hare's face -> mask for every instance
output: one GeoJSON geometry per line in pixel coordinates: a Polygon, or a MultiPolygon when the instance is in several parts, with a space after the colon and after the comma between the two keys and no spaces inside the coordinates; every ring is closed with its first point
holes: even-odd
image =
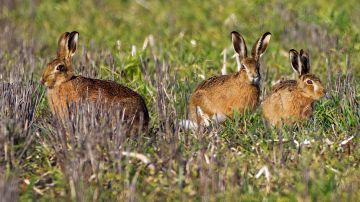
{"type": "Polygon", "coordinates": [[[241,61],[242,67],[243,68],[245,69],[246,73],[249,83],[256,85],[259,85],[261,77],[260,76],[259,67],[260,65],[255,59],[251,58],[246,58],[241,61]]]}
{"type": "Polygon", "coordinates": [[[317,100],[324,96],[326,92],[319,78],[314,75],[309,73],[310,71],[310,58],[307,52],[306,52],[302,49],[301,48],[300,53],[293,49],[292,48],[289,52],[289,57],[291,65],[294,71],[299,75],[298,82],[298,87],[301,91],[301,94],[305,97],[312,98],[310,99],[317,100]]]}
{"type": "Polygon", "coordinates": [[[300,76],[299,81],[300,88],[302,89],[303,93],[304,96],[307,97],[317,100],[325,96],[326,92],[324,87],[319,78],[311,74],[307,74],[300,76]]]}
{"type": "Polygon", "coordinates": [[[48,63],[43,73],[41,81],[42,84],[49,88],[53,88],[69,80],[73,77],[72,60],[73,55],[74,55],[76,50],[78,37],[79,33],[75,31],[71,32],[66,32],[61,35],[58,41],[58,45],[57,58],[48,63]]]}
{"type": "Polygon", "coordinates": [[[259,71],[260,65],[259,60],[260,58],[264,53],[268,46],[271,37],[271,33],[269,32],[264,33],[255,43],[253,46],[251,53],[251,57],[248,57],[246,44],[244,39],[238,32],[234,31],[231,34],[234,49],[238,55],[241,64],[241,68],[245,69],[248,81],[250,83],[254,85],[259,85],[260,81],[260,75],[259,71]]]}
{"type": "Polygon", "coordinates": [[[57,86],[64,82],[68,81],[73,75],[72,69],[71,66],[71,62],[64,60],[58,59],[56,59],[47,64],[47,65],[43,73],[41,81],[42,84],[49,88],[52,88],[57,86]]]}

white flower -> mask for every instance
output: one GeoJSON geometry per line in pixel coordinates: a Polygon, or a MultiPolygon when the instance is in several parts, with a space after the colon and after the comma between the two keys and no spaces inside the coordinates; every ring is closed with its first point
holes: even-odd
{"type": "Polygon", "coordinates": [[[197,43],[193,38],[190,42],[193,47],[196,47],[197,43]]]}

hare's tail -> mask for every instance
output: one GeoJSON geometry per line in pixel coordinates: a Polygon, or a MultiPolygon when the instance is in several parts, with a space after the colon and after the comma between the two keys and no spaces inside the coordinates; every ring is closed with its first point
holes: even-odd
{"type": "Polygon", "coordinates": [[[198,124],[190,120],[180,120],[179,125],[179,127],[185,130],[194,130],[198,129],[198,124]]]}
{"type": "MultiPolygon", "coordinates": [[[[208,115],[204,113],[202,109],[198,106],[197,105],[196,110],[197,115],[201,120],[201,121],[200,125],[206,127],[210,126],[211,120],[208,116],[208,115]]],[[[199,128],[199,124],[193,121],[189,120],[180,120],[179,124],[180,128],[182,128],[186,130],[195,130],[199,128]]]]}

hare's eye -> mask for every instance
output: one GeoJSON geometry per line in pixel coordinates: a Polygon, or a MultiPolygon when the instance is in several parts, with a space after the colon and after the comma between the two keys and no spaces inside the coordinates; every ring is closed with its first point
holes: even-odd
{"type": "Polygon", "coordinates": [[[65,69],[65,65],[61,64],[57,66],[56,69],[56,70],[60,71],[64,71],[65,69]]]}
{"type": "Polygon", "coordinates": [[[308,83],[306,84],[313,84],[313,82],[314,81],[310,80],[305,81],[308,83]]]}

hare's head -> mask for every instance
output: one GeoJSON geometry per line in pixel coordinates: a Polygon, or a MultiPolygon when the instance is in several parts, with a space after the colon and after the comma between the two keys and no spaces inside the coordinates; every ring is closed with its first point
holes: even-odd
{"type": "Polygon", "coordinates": [[[72,65],[72,58],[75,53],[77,46],[77,44],[79,33],[75,31],[71,32],[72,33],[67,32],[63,33],[59,39],[58,44],[57,57],[53,60],[47,64],[44,71],[41,79],[41,83],[47,87],[52,88],[59,85],[64,82],[68,81],[74,75],[72,65]]]}
{"type": "Polygon", "coordinates": [[[260,58],[263,54],[267,48],[271,37],[271,33],[267,32],[260,37],[255,43],[252,48],[251,57],[248,57],[246,44],[244,38],[238,32],[234,31],[230,34],[232,35],[232,40],[233,46],[240,60],[241,65],[241,69],[244,69],[247,75],[249,83],[255,84],[258,85],[260,81],[261,77],[260,76],[260,61],[259,63],[260,58]]]}
{"type": "Polygon", "coordinates": [[[324,87],[319,78],[312,74],[310,74],[310,61],[309,56],[305,51],[301,49],[299,54],[296,50],[292,49],[289,52],[289,54],[291,65],[294,71],[299,75],[298,80],[298,86],[301,90],[303,96],[311,98],[315,100],[317,100],[324,96],[326,92],[324,87]]]}

